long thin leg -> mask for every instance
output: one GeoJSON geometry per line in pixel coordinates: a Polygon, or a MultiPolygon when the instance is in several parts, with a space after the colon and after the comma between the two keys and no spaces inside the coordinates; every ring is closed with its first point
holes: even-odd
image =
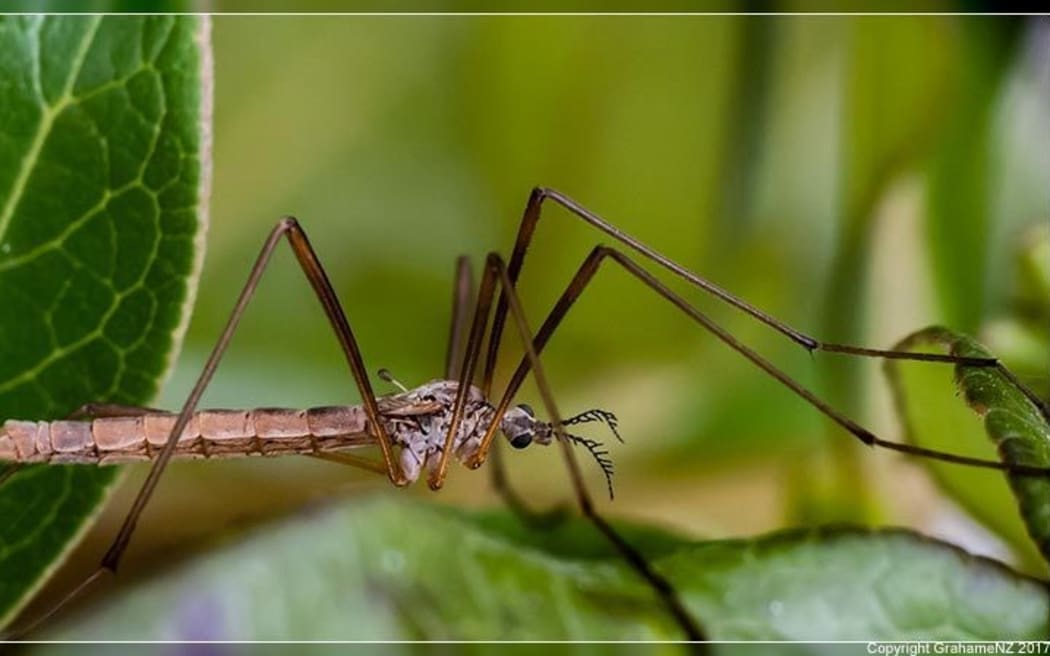
{"type": "MultiPolygon", "coordinates": [[[[457,381],[458,385],[451,418],[437,466],[428,477],[428,486],[435,491],[443,486],[454,441],[463,418],[468,389],[473,380],[495,294],[498,277],[498,271],[491,263],[494,253],[487,258],[478,293],[474,317],[465,347],[465,353],[457,381]]],[[[513,496],[508,500],[516,510],[524,508],[519,499],[513,496]]],[[[506,409],[502,407],[492,425],[498,425],[499,421],[506,409]]],[[[485,398],[489,398],[486,390],[485,398]]]]}
{"type": "Polygon", "coordinates": [[[585,484],[578,462],[562,427],[562,417],[557,408],[551,388],[542,367],[537,350],[533,347],[534,337],[528,325],[522,306],[504,264],[497,254],[489,257],[492,266],[498,270],[503,294],[507,297],[510,310],[515,322],[545,408],[558,438],[576,496],[582,512],[615,547],[637,573],[651,585],[690,641],[702,642],[708,638],[689,612],[685,608],[671,584],[651,567],[642,554],[632,547],[596,510],[585,484]]]}
{"type": "Polygon", "coordinates": [[[159,478],[175,450],[179,437],[190,419],[206,387],[210,382],[271,257],[282,237],[286,237],[304,272],[322,305],[344,352],[362,399],[368,417],[376,432],[385,467],[390,480],[398,486],[405,482],[393,455],[393,444],[385,430],[357,343],[337,296],[305,233],[294,217],[284,217],[279,221],[265,242],[227,323],[177,418],[167,442],[155,461],[126,518],[117,537],[102,561],[102,567],[115,572],[142,510],[152,494],[159,478]]]}
{"type": "MultiPolygon", "coordinates": [[[[916,456],[971,466],[987,468],[1034,476],[1050,475],[1050,468],[1010,464],[938,451],[917,446],[884,440],[835,409],[756,352],[742,343],[635,262],[622,252],[600,245],[591,251],[537,333],[534,344],[537,354],[542,351],[556,328],[597,271],[600,264],[608,258],[617,263],[647,286],[674,305],[731,348],[743,356],[867,445],[880,447],[916,456]]],[[[512,376],[505,392],[496,408],[496,417],[502,416],[532,365],[528,357],[522,359],[512,376]]],[[[476,468],[483,463],[497,427],[493,424],[487,431],[476,454],[466,465],[476,468]]]]}
{"type": "MultiPolygon", "coordinates": [[[[451,322],[445,364],[445,377],[450,380],[455,378],[463,364],[467,346],[468,313],[470,304],[473,300],[474,283],[470,261],[467,256],[460,256],[457,260],[453,296],[451,322]]],[[[530,508],[520,495],[513,489],[500,454],[499,445],[493,447],[489,470],[491,484],[507,506],[526,523],[532,526],[543,527],[551,526],[562,520],[566,516],[565,508],[558,506],[547,512],[538,512],[530,508]]],[[[477,353],[477,346],[474,346],[472,352],[477,353]]],[[[336,462],[336,458],[325,458],[336,462]]]]}
{"type": "MultiPolygon", "coordinates": [[[[644,557],[598,514],[587,490],[575,455],[561,426],[562,420],[538,356],[538,350],[532,345],[540,343],[539,338],[534,339],[505,265],[498,254],[490,253],[487,257],[474,325],[475,329],[486,324],[496,280],[500,283],[516,325],[545,407],[558,438],[576,496],[582,512],[609,541],[637,573],[651,585],[690,641],[701,642],[707,639],[705,634],[692,616],[685,608],[671,584],[651,567],[644,557]]],[[[480,349],[480,340],[474,339],[468,343],[467,361],[464,366],[461,379],[469,380],[480,349]]],[[[445,444],[444,454],[449,453],[453,438],[459,428],[457,415],[455,409],[445,444]]],[[[506,409],[505,405],[498,409],[492,423],[493,427],[498,425],[506,409]]],[[[457,408],[465,396],[465,389],[461,387],[457,395],[457,408]]],[[[442,464],[447,463],[447,458],[442,458],[442,464]]]]}
{"type": "MultiPolygon", "coordinates": [[[[449,380],[454,379],[462,366],[465,353],[470,304],[473,300],[474,282],[469,256],[459,256],[456,261],[450,328],[445,363],[445,378],[449,380]]],[[[510,509],[527,523],[536,526],[550,526],[564,517],[564,509],[560,507],[546,513],[539,513],[532,510],[516,492],[511,484],[497,443],[491,452],[490,469],[490,481],[494,489],[510,509]]]]}
{"type": "MultiPolygon", "coordinates": [[[[540,217],[543,202],[548,199],[568,210],[571,214],[702,290],[737,308],[784,335],[811,352],[817,350],[869,357],[954,363],[1005,369],[995,358],[975,358],[950,355],[896,351],[822,342],[793,328],[689,270],[619,229],[572,199],[557,191],[545,188],[536,188],[532,191],[523,215],[508,268],[508,273],[512,283],[516,284],[528,248],[540,217]]],[[[483,391],[487,394],[490,390],[507,310],[505,294],[500,295],[490,335],[483,377],[483,391]]],[[[1024,386],[1019,387],[1039,408],[1050,420],[1050,405],[1024,386]]]]}
{"type": "Polygon", "coordinates": [[[456,262],[456,274],[453,293],[451,320],[445,363],[445,378],[451,380],[458,372],[463,360],[469,308],[469,304],[473,298],[473,277],[469,257],[465,256],[459,256],[456,262]]]}
{"type": "Polygon", "coordinates": [[[453,442],[463,417],[468,390],[474,377],[478,358],[496,289],[496,279],[495,272],[487,263],[479,287],[474,317],[465,347],[465,351],[458,378],[458,386],[451,419],[437,467],[428,478],[428,486],[434,490],[441,489],[446,475],[453,442]]]}
{"type": "Polygon", "coordinates": [[[294,217],[284,217],[276,225],[266,240],[222,332],[181,410],[165,445],[155,460],[117,535],[101,561],[98,570],[22,633],[51,616],[107,572],[115,573],[140,517],[177,445],[178,439],[191,418],[227,347],[273,253],[282,237],[286,237],[298,261],[323,307],[343,350],[362,398],[365,409],[382,451],[384,471],[397,486],[407,483],[394,457],[392,442],[384,427],[359,349],[339,300],[305,233],[294,217]]]}

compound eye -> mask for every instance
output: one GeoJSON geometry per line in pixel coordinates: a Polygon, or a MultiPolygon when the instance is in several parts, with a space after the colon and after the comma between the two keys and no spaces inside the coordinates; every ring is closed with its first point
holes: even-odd
{"type": "Polygon", "coordinates": [[[533,435],[530,433],[523,433],[514,437],[511,441],[512,446],[517,449],[523,449],[529,446],[533,439],[533,435]]]}
{"type": "Polygon", "coordinates": [[[531,406],[523,403],[518,405],[518,408],[525,412],[530,418],[535,418],[535,413],[531,406]]]}

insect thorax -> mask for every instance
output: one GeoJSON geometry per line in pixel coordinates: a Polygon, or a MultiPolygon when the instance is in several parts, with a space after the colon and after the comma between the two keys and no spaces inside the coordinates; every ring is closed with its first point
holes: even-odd
{"type": "MultiPolygon", "coordinates": [[[[451,423],[458,386],[457,381],[435,380],[403,393],[387,398],[394,407],[384,413],[391,438],[401,447],[400,463],[404,474],[410,481],[416,480],[424,467],[431,469],[436,467],[444,446],[444,441],[451,423]],[[415,408],[429,408],[423,412],[414,412],[415,408]]],[[[453,443],[453,456],[464,462],[477,451],[485,431],[494,417],[494,410],[477,387],[472,385],[465,403],[463,416],[453,443]]]]}

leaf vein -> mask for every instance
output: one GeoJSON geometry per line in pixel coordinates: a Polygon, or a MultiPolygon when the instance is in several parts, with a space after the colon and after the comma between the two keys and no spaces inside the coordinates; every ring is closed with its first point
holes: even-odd
{"type": "Polygon", "coordinates": [[[52,106],[44,111],[39,122],[37,131],[29,148],[22,160],[20,169],[7,196],[7,200],[0,214],[0,242],[8,229],[15,210],[20,201],[44,144],[55,119],[72,100],[71,93],[74,81],[81,71],[86,55],[95,38],[103,17],[95,16],[90,28],[86,32],[78,48],[65,83],[62,97],[52,106]]]}

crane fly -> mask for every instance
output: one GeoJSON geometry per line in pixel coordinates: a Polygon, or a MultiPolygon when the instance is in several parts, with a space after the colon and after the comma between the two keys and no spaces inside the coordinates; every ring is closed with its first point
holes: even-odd
{"type": "MultiPolygon", "coordinates": [[[[170,459],[295,454],[315,457],[383,473],[395,486],[404,486],[424,476],[433,490],[442,488],[453,456],[473,470],[485,463],[498,432],[517,450],[533,444],[559,444],[580,510],[646,583],[680,628],[683,637],[701,647],[707,636],[702,621],[687,611],[674,586],[596,511],[572,447],[583,446],[597,460],[611,488],[612,464],[600,442],[570,434],[566,429],[575,424],[603,421],[618,436],[615,416],[597,408],[562,419],[539,357],[565,316],[605,262],[614,263],[864,444],[920,457],[1032,476],[1046,476],[1050,469],[965,456],[885,440],[838,411],[738,339],[643,267],[639,261],[648,261],[743,312],[807,350],[868,357],[997,368],[1050,419],[1050,407],[996,359],[878,349],[819,341],[793,328],[650,248],[562,193],[537,187],[529,197],[509,261],[494,252],[487,254],[479,286],[475,289],[470,261],[462,256],[457,263],[444,378],[408,390],[383,369],[379,377],[402,388],[396,395],[376,397],[349,320],[307,235],[295,217],[282,218],[267,237],[227,322],[183,406],[177,413],[101,403],[85,406],[70,420],[49,422],[8,420],[0,431],[0,457],[16,464],[2,475],[9,477],[21,465],[35,462],[104,464],[151,459],[151,468],[119,530],[96,571],[29,628],[53,614],[104,574],[115,573],[143,510],[170,459]],[[362,399],[361,405],[304,409],[197,410],[197,406],[219,363],[273,253],[282,239],[286,239],[322,306],[339,341],[362,399]],[[586,257],[536,332],[531,329],[515,288],[529,246],[547,200],[614,240],[620,248],[598,245],[586,257]],[[500,396],[493,395],[493,380],[508,313],[525,351],[500,396]],[[531,371],[548,417],[542,421],[528,405],[512,406],[512,400],[531,371]],[[377,460],[347,452],[363,446],[378,446],[381,458],[377,460]],[[484,359],[479,385],[474,383],[483,351],[484,359]]],[[[500,457],[493,457],[491,470],[495,487],[508,504],[526,518],[536,518],[508,484],[500,457]]]]}
{"type": "MultiPolygon", "coordinates": [[[[180,435],[171,459],[197,459],[260,456],[307,455],[340,462],[345,451],[377,445],[364,408],[360,404],[302,409],[262,408],[247,410],[214,409],[195,412],[180,435]]],[[[73,419],[52,421],[7,420],[0,427],[0,459],[25,464],[80,464],[111,465],[153,460],[161,454],[179,415],[154,409],[92,403],[80,409],[73,419]]],[[[458,388],[455,380],[434,380],[410,390],[399,383],[383,368],[378,376],[401,387],[401,393],[376,399],[385,430],[399,450],[399,466],[407,483],[415,482],[423,469],[433,472],[439,460],[458,388]]],[[[476,455],[483,429],[494,420],[494,409],[476,386],[469,387],[464,416],[451,448],[461,462],[476,455]]],[[[511,445],[520,449],[534,443],[549,445],[555,436],[552,424],[537,419],[531,407],[523,403],[505,412],[498,425],[511,445]]],[[[566,433],[566,439],[589,450],[602,468],[612,497],[612,464],[599,441],[566,433]]],[[[562,422],[563,426],[592,421],[605,421],[617,436],[615,414],[594,408],[562,422]]]]}

